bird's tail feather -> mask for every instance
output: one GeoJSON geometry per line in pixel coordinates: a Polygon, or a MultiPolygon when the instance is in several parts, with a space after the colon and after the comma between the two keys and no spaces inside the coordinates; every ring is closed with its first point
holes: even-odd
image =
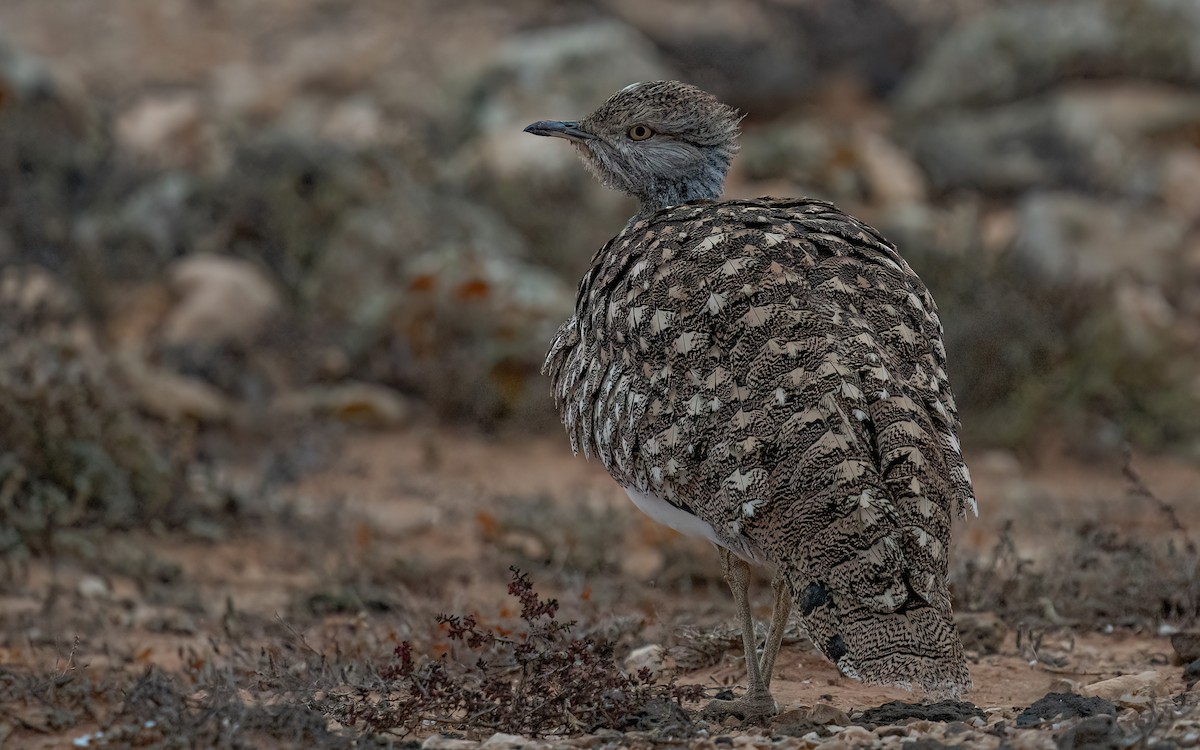
{"type": "Polygon", "coordinates": [[[918,687],[939,698],[959,696],[971,688],[971,682],[959,636],[949,611],[924,602],[904,610],[886,613],[873,610],[850,592],[814,590],[814,584],[799,575],[788,577],[801,621],[815,645],[831,659],[846,676],[866,682],[913,689],[918,687]]]}

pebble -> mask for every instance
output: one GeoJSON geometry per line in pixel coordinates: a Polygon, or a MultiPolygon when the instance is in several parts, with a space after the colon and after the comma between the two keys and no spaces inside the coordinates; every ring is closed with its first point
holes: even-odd
{"type": "Polygon", "coordinates": [[[1169,676],[1166,672],[1152,671],[1147,671],[1136,674],[1124,675],[1114,678],[1100,681],[1083,687],[1081,691],[1082,695],[1099,697],[1108,700],[1126,702],[1128,698],[1137,694],[1149,693],[1162,686],[1169,680],[1169,676]]]}
{"type": "Polygon", "coordinates": [[[627,673],[635,674],[645,667],[653,676],[662,672],[666,653],[664,647],[658,644],[651,644],[634,649],[624,661],[624,668],[627,673]]]}
{"type": "Polygon", "coordinates": [[[107,598],[110,594],[110,590],[106,581],[101,577],[94,575],[85,575],[80,580],[77,587],[78,593],[85,598],[92,599],[107,598]]]}
{"type": "Polygon", "coordinates": [[[472,750],[479,747],[480,743],[470,740],[449,737],[445,735],[438,734],[430,736],[423,741],[421,745],[421,750],[472,750]]]}
{"type": "Polygon", "coordinates": [[[1188,663],[1200,659],[1200,631],[1183,631],[1171,635],[1171,644],[1181,663],[1188,663]]]}
{"type": "Polygon", "coordinates": [[[501,733],[496,733],[483,742],[479,747],[491,750],[517,750],[523,748],[530,748],[539,747],[544,744],[519,735],[501,733]]]}

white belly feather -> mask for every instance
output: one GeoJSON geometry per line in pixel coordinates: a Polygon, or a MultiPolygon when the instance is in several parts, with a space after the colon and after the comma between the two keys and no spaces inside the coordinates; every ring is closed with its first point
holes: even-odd
{"type": "Polygon", "coordinates": [[[750,563],[764,563],[764,557],[746,537],[736,533],[734,541],[727,539],[718,534],[711,524],[692,514],[660,498],[626,486],[625,491],[637,508],[654,520],[686,536],[703,538],[714,544],[727,549],[750,563]]]}

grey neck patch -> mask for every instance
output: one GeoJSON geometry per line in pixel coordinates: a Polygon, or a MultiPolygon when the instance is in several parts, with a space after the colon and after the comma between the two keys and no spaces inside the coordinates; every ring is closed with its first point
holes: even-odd
{"type": "Polygon", "coordinates": [[[695,200],[717,200],[721,195],[726,174],[733,154],[723,149],[714,149],[708,153],[706,161],[696,164],[693,171],[676,175],[658,176],[635,195],[641,204],[638,216],[646,216],[664,208],[695,200]]]}

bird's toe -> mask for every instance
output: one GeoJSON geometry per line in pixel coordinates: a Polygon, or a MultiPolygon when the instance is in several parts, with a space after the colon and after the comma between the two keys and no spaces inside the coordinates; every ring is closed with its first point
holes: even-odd
{"type": "Polygon", "coordinates": [[[711,701],[702,709],[701,714],[704,718],[719,720],[731,715],[746,722],[756,723],[763,722],[778,714],[778,707],[772,696],[768,692],[757,695],[749,695],[734,699],[715,699],[711,701]]]}

